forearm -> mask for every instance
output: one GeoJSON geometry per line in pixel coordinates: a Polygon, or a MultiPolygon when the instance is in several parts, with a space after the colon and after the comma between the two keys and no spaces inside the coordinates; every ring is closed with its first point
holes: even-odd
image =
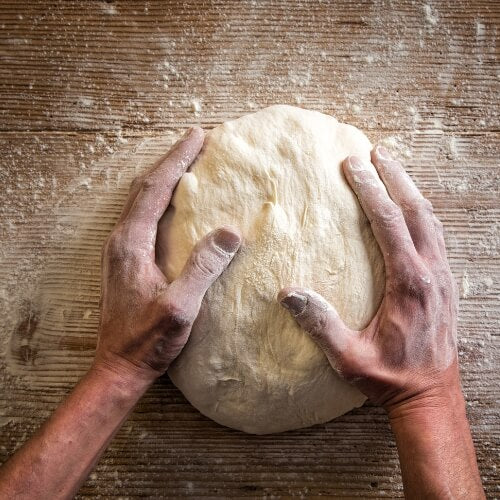
{"type": "Polygon", "coordinates": [[[91,470],[114,435],[128,416],[135,404],[145,391],[149,384],[143,381],[123,378],[123,376],[95,365],[82,379],[51,417],[27,443],[0,469],[0,498],[59,499],[72,497],[91,470]]]}
{"type": "Polygon", "coordinates": [[[395,434],[400,460],[406,499],[423,498],[483,499],[484,495],[477,466],[475,452],[465,411],[464,399],[459,387],[447,390],[446,394],[435,395],[406,403],[390,410],[389,414],[392,428],[395,434]]]}

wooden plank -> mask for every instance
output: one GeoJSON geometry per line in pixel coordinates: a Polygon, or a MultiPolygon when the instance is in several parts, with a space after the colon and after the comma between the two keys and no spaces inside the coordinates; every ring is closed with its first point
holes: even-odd
{"type": "MultiPolygon", "coordinates": [[[[12,201],[6,204],[20,220],[10,218],[12,235],[4,249],[0,276],[14,299],[8,308],[16,313],[2,330],[13,333],[25,299],[32,299],[32,307],[40,316],[34,335],[28,338],[25,329],[12,335],[4,369],[9,385],[3,413],[6,438],[3,442],[5,456],[47,415],[91,363],[98,317],[99,269],[100,246],[120,211],[131,178],[161,155],[174,139],[174,135],[148,138],[128,136],[115,154],[107,154],[105,145],[94,160],[88,156],[82,185],[81,156],[77,155],[68,163],[69,152],[88,150],[90,144],[113,144],[114,136],[96,139],[91,135],[43,134],[43,151],[36,150],[36,171],[30,168],[32,155],[18,155],[18,160],[9,162],[11,179],[16,172],[30,172],[36,183],[21,190],[11,190],[12,201]],[[38,266],[30,259],[18,263],[19,256],[35,248],[39,259],[38,266]],[[42,200],[37,212],[32,214],[29,197],[42,200]],[[59,192],[72,194],[57,205],[53,196],[59,192]],[[61,182],[54,192],[50,180],[54,174],[61,182]]],[[[397,469],[397,458],[386,420],[378,408],[366,407],[324,426],[279,436],[256,438],[222,428],[197,414],[167,380],[162,380],[146,396],[99,466],[94,479],[82,491],[110,494],[126,473],[130,486],[125,489],[127,495],[145,493],[156,495],[168,488],[173,494],[189,493],[196,496],[203,494],[286,494],[287,488],[297,494],[307,488],[308,494],[363,495],[401,494],[400,483],[389,482],[397,469]]],[[[495,346],[494,329],[498,319],[498,262],[491,259],[491,246],[480,246],[480,241],[489,241],[492,222],[499,221],[499,211],[492,208],[468,210],[471,198],[476,198],[487,207],[493,207],[498,193],[472,185],[466,197],[452,188],[458,181],[455,164],[451,159],[426,171],[416,149],[412,154],[416,175],[423,169],[427,184],[441,188],[427,194],[440,210],[448,232],[447,241],[456,279],[463,280],[465,270],[471,285],[462,304],[460,355],[463,363],[465,391],[469,397],[469,413],[478,443],[478,452],[484,476],[495,484],[493,438],[498,442],[497,409],[494,404],[498,395],[496,365],[491,353],[495,346]],[[480,270],[475,264],[482,261],[480,270]]],[[[29,151],[33,140],[32,134],[13,135],[1,136],[2,151],[29,151]]],[[[483,142],[478,141],[473,156],[481,156],[483,142]]],[[[465,163],[473,157],[462,157],[465,163]]]]}
{"type": "Polygon", "coordinates": [[[413,129],[416,120],[444,130],[498,130],[498,117],[495,111],[498,88],[495,36],[500,16],[497,1],[450,1],[428,6],[420,2],[400,1],[395,7],[389,2],[242,2],[238,1],[182,2],[148,2],[94,3],[66,2],[52,5],[39,1],[20,6],[18,2],[3,0],[2,7],[0,90],[3,106],[1,126],[3,130],[92,130],[122,127],[153,130],[200,121],[212,125],[255,107],[278,102],[295,103],[336,114],[350,122],[354,114],[363,129],[413,129]],[[202,108],[199,116],[194,116],[193,102],[199,100],[202,108]]]}
{"type": "MultiPolygon", "coordinates": [[[[483,481],[489,497],[494,498],[500,486],[497,470],[500,448],[498,350],[499,298],[500,291],[498,71],[496,37],[500,12],[496,1],[414,3],[410,2],[231,1],[189,2],[69,2],[49,4],[39,1],[24,5],[5,0],[0,3],[0,147],[1,155],[0,252],[0,402],[0,461],[5,460],[45,419],[91,363],[98,317],[100,247],[118,215],[131,179],[162,154],[186,126],[199,122],[204,128],[279,101],[328,112],[367,131],[372,142],[382,141],[400,153],[409,171],[443,220],[452,270],[462,289],[459,343],[464,388],[483,481]]],[[[277,496],[402,497],[402,490],[395,446],[384,412],[369,404],[327,424],[273,436],[255,437],[218,426],[194,410],[165,376],[146,394],[81,491],[80,498],[121,496],[266,497],[277,496]]]]}

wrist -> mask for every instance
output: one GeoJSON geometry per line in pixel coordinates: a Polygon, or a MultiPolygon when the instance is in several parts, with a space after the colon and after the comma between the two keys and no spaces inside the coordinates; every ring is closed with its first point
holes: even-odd
{"type": "Polygon", "coordinates": [[[437,390],[434,389],[419,393],[411,397],[396,403],[390,404],[385,407],[388,414],[391,425],[399,421],[416,420],[427,417],[429,415],[437,416],[440,415],[445,418],[449,418],[453,414],[455,418],[461,416],[465,417],[465,401],[460,386],[437,390]]]}
{"type": "Polygon", "coordinates": [[[415,430],[421,428],[455,425],[468,425],[465,408],[465,403],[458,372],[458,366],[454,364],[440,374],[434,377],[432,383],[421,385],[421,389],[394,399],[385,406],[392,428],[395,433],[415,430]]]}
{"type": "Polygon", "coordinates": [[[391,398],[383,405],[387,412],[391,422],[396,419],[410,418],[414,415],[431,412],[442,412],[447,414],[452,413],[465,415],[465,403],[459,378],[458,364],[455,362],[445,370],[430,377],[431,380],[418,382],[418,377],[413,377],[413,387],[400,392],[391,398]]]}
{"type": "Polygon", "coordinates": [[[127,400],[132,400],[137,401],[147,390],[157,378],[151,375],[147,375],[131,366],[129,362],[116,359],[111,360],[103,357],[96,357],[89,371],[89,375],[96,379],[110,390],[114,390],[119,396],[127,400]]]}
{"type": "Polygon", "coordinates": [[[405,494],[408,498],[483,498],[481,484],[477,469],[475,454],[465,409],[465,402],[459,386],[445,391],[433,391],[405,401],[389,409],[390,424],[396,440],[403,478],[405,494]]]}

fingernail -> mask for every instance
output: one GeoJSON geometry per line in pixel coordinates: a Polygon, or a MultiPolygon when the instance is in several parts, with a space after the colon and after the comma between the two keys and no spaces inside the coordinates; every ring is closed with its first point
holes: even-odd
{"type": "Polygon", "coordinates": [[[306,307],[308,301],[307,297],[296,292],[291,292],[281,300],[282,306],[291,311],[294,316],[296,316],[302,313],[306,307]]]}
{"type": "Polygon", "coordinates": [[[233,232],[224,229],[220,229],[215,233],[214,238],[214,244],[222,250],[227,253],[235,253],[238,249],[241,243],[241,237],[237,234],[233,232]]]}
{"type": "Polygon", "coordinates": [[[355,156],[350,156],[348,159],[349,165],[351,169],[352,170],[356,171],[369,170],[369,167],[367,163],[359,158],[355,156]]]}
{"type": "Polygon", "coordinates": [[[387,149],[382,146],[377,146],[376,149],[376,153],[379,158],[386,160],[392,160],[393,158],[392,156],[387,149]]]}

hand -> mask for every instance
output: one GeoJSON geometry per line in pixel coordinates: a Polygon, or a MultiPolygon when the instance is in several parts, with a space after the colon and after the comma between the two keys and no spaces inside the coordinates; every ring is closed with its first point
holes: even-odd
{"type": "Polygon", "coordinates": [[[456,343],[457,291],[446,257],[442,225],[434,215],[431,203],[423,197],[399,162],[393,159],[385,148],[379,147],[372,151],[372,165],[350,156],[342,163],[345,177],[356,194],[363,209],[370,221],[373,232],[383,254],[386,272],[385,295],[378,311],[368,326],[363,331],[354,331],[346,326],[331,305],[314,292],[295,287],[287,288],[281,291],[278,298],[324,351],[333,368],[342,376],[356,386],[373,401],[385,406],[389,410],[401,402],[438,393],[444,388],[459,386],[456,343]],[[387,193],[377,177],[377,172],[387,188],[387,193]]]}
{"type": "Polygon", "coordinates": [[[158,222],[169,205],[176,184],[198,154],[203,144],[204,134],[201,128],[192,128],[150,172],[134,180],[120,219],[104,245],[102,258],[101,315],[95,365],[151,381],[165,372],[187,342],[193,322],[198,314],[205,292],[230,263],[241,242],[241,237],[235,229],[221,228],[210,233],[196,246],[180,276],[170,284],[155,262],[155,247],[158,222]]]}
{"type": "Polygon", "coordinates": [[[220,228],[206,236],[194,249],[180,276],[170,284],[155,263],[155,246],[158,221],[166,210],[177,182],[195,158],[203,145],[204,135],[200,128],[193,128],[182,138],[152,171],[134,181],[121,217],[104,246],[102,260],[101,318],[96,356],[93,366],[40,429],[0,470],[0,498],[72,498],[137,402],[157,376],[161,375],[185,345],[205,292],[228,265],[240,245],[241,237],[234,229],[220,228]]]}

